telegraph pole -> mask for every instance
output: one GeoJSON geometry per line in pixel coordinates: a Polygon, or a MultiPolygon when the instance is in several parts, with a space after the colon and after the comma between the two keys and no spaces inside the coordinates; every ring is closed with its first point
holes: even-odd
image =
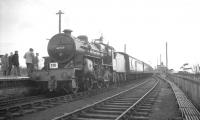
{"type": "Polygon", "coordinates": [[[161,53],[160,55],[160,66],[162,62],[161,59],[161,53]]]}
{"type": "Polygon", "coordinates": [[[158,65],[158,56],[157,58],[157,67],[158,65]]]}
{"type": "Polygon", "coordinates": [[[59,33],[61,33],[61,14],[64,14],[60,9],[58,13],[55,14],[59,15],[59,33]]]}
{"type": "Polygon", "coordinates": [[[166,66],[168,70],[168,50],[167,41],[166,43],[166,66]]]}
{"type": "Polygon", "coordinates": [[[126,53],[126,44],[124,44],[124,53],[126,53]]]}

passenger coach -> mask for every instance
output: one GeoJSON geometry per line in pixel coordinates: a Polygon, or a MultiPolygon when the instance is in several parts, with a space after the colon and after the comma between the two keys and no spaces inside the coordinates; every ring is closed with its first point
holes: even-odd
{"type": "Polygon", "coordinates": [[[153,68],[149,65],[146,63],[144,63],[144,62],[137,59],[125,53],[121,52],[116,52],[114,53],[113,64],[113,69],[115,73],[113,74],[116,74],[116,78],[117,80],[120,79],[126,80],[135,79],[143,77],[146,77],[153,74],[153,68]]]}

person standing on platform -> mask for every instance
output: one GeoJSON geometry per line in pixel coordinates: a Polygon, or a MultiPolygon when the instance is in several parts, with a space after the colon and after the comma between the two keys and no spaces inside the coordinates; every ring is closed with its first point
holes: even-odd
{"type": "Polygon", "coordinates": [[[28,52],[25,53],[24,57],[26,61],[27,69],[28,76],[30,76],[33,71],[34,67],[33,63],[34,61],[34,55],[33,50],[31,47],[28,52]]]}
{"type": "Polygon", "coordinates": [[[2,58],[1,60],[2,64],[1,68],[3,72],[3,75],[6,76],[7,76],[8,66],[9,65],[8,60],[8,54],[6,53],[2,58]]]}
{"type": "Polygon", "coordinates": [[[14,67],[14,75],[17,76],[21,76],[20,73],[19,64],[19,60],[18,51],[15,51],[15,53],[12,58],[12,62],[14,67]]]}
{"type": "Polygon", "coordinates": [[[35,70],[39,70],[39,53],[36,53],[36,55],[34,59],[34,66],[35,70]]]}
{"type": "Polygon", "coordinates": [[[8,68],[7,75],[11,75],[11,73],[13,64],[12,60],[13,54],[11,51],[9,58],[8,56],[8,61],[9,63],[8,68]]]}

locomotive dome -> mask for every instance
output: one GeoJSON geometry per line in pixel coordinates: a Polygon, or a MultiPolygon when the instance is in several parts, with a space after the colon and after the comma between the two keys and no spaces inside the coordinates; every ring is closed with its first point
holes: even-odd
{"type": "Polygon", "coordinates": [[[74,57],[76,49],[74,41],[72,37],[71,38],[71,34],[72,30],[66,29],[63,32],[65,33],[60,33],[53,36],[50,40],[48,44],[48,53],[50,57],[54,60],[59,63],[66,63],[68,62],[74,57]]]}

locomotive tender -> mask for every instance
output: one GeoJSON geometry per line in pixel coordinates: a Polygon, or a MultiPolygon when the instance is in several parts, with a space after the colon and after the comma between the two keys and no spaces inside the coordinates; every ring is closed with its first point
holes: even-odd
{"type": "Polygon", "coordinates": [[[132,57],[125,53],[121,52],[116,52],[113,47],[103,43],[102,37],[93,41],[89,43],[87,36],[82,35],[77,37],[71,35],[72,30],[66,29],[61,33],[54,35],[50,40],[48,44],[48,51],[49,57],[45,57],[45,66],[42,70],[36,71],[32,74],[31,78],[39,83],[38,86],[42,89],[40,90],[56,91],[71,92],[75,93],[79,90],[89,90],[94,88],[109,87],[110,84],[114,84],[119,83],[122,81],[126,81],[127,77],[134,76],[138,76],[139,74],[143,75],[145,74],[150,75],[152,72],[152,67],[145,63],[132,57]]]}

